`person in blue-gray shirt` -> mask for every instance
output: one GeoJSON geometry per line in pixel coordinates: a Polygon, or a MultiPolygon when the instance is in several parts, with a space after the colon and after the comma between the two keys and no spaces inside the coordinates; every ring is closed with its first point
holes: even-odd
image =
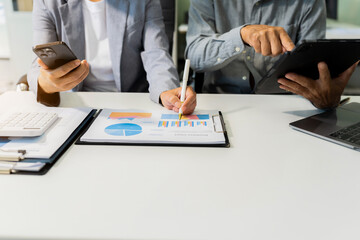
{"type": "MultiPolygon", "coordinates": [[[[325,38],[326,18],[326,9],[324,0],[235,0],[192,0],[189,12],[189,27],[187,35],[187,45],[185,54],[191,61],[191,67],[196,71],[205,72],[203,91],[210,93],[251,93],[254,87],[285,51],[291,51],[301,40],[321,39],[325,38]]],[[[308,99],[318,108],[329,108],[336,107],[340,101],[341,95],[357,64],[355,64],[335,79],[331,79],[327,64],[322,62],[318,64],[319,74],[319,82],[290,72],[283,78],[278,80],[280,88],[302,96],[308,99]]]]}

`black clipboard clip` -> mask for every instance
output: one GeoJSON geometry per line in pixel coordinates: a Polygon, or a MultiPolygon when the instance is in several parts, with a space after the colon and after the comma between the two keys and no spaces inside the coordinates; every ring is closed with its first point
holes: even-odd
{"type": "Polygon", "coordinates": [[[212,118],[214,128],[214,132],[219,133],[223,133],[225,138],[225,142],[224,147],[230,147],[230,143],[227,132],[223,116],[221,111],[220,110],[218,115],[213,115],[212,118]]]}
{"type": "Polygon", "coordinates": [[[225,130],[223,124],[222,117],[219,115],[213,115],[212,118],[214,130],[214,132],[219,133],[224,133],[225,130]]]}
{"type": "Polygon", "coordinates": [[[26,150],[7,149],[0,148],[0,161],[6,161],[13,162],[17,162],[25,159],[26,150]]]}
{"type": "Polygon", "coordinates": [[[17,171],[14,169],[16,166],[17,162],[19,162],[25,159],[26,150],[6,149],[0,148],[0,174],[9,174],[14,173],[17,171]]]}
{"type": "Polygon", "coordinates": [[[214,128],[214,132],[219,133],[227,133],[226,128],[222,113],[221,114],[220,110],[218,115],[213,115],[212,118],[214,128]]]}
{"type": "Polygon", "coordinates": [[[14,168],[16,167],[16,162],[0,162],[0,174],[9,174],[17,172],[14,168]],[[5,165],[7,166],[4,166],[5,165]]]}

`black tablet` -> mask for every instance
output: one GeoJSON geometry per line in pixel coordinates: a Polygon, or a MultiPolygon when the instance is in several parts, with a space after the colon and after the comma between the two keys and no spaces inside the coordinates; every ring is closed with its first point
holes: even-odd
{"type": "Polygon", "coordinates": [[[360,39],[326,39],[324,40],[304,41],[290,52],[286,52],[267,73],[265,77],[259,82],[255,88],[255,93],[262,94],[271,94],[286,93],[286,91],[280,89],[277,80],[285,76],[285,74],[292,72],[315,79],[319,79],[317,64],[322,61],[326,62],[328,66],[332,77],[336,77],[347,69],[360,59],[360,39]]]}

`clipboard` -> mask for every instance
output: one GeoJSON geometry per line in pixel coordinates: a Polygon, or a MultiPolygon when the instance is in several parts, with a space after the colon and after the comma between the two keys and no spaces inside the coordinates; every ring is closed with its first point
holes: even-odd
{"type": "MultiPolygon", "coordinates": [[[[97,110],[93,109],[81,123],[72,133],[67,139],[54,153],[51,157],[47,159],[33,158],[26,158],[20,161],[20,162],[25,163],[36,163],[40,162],[46,164],[38,171],[22,171],[17,170],[15,171],[11,168],[6,169],[0,168],[0,174],[11,174],[34,175],[43,175],[47,173],[62,155],[71,145],[85,128],[86,128],[93,118],[97,110]]],[[[7,165],[15,164],[18,162],[6,162],[7,165]]]]}
{"type": "Polygon", "coordinates": [[[87,141],[83,139],[83,138],[88,131],[90,131],[94,123],[99,117],[104,109],[101,109],[92,121],[78,138],[75,144],[78,145],[117,145],[140,146],[162,146],[167,147],[165,146],[186,147],[219,147],[228,148],[230,147],[230,143],[227,132],[222,112],[218,110],[216,115],[212,115],[212,121],[215,121],[215,116],[218,124],[214,124],[213,126],[217,126],[217,128],[214,127],[214,131],[222,135],[224,139],[224,141],[220,143],[193,143],[191,142],[187,143],[183,142],[179,143],[175,142],[144,142],[140,141],[136,142],[130,142],[122,141],[124,142],[106,141],[101,140],[97,141],[95,138],[95,141],[87,141]]]}

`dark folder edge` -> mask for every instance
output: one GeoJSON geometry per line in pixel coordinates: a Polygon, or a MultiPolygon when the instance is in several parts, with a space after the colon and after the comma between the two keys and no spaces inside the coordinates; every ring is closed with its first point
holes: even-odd
{"type": "Polygon", "coordinates": [[[117,145],[138,146],[154,146],[175,147],[213,147],[219,147],[228,148],[230,147],[230,143],[225,125],[224,119],[222,114],[220,110],[219,112],[219,116],[221,121],[225,141],[226,142],[217,144],[218,143],[210,144],[200,144],[196,143],[196,144],[170,143],[126,143],[104,142],[92,142],[80,141],[81,137],[85,134],[102,110],[101,109],[98,113],[87,127],[80,135],[75,143],[77,145],[117,145]]]}
{"type": "MultiPolygon", "coordinates": [[[[11,174],[33,175],[45,175],[52,167],[62,155],[72,144],[82,132],[83,129],[86,128],[93,118],[97,110],[93,109],[77,128],[76,128],[68,138],[58,149],[49,159],[46,159],[46,164],[41,170],[36,172],[28,171],[17,171],[11,174]]],[[[44,161],[44,159],[29,158],[24,161],[40,162],[44,161]]]]}

